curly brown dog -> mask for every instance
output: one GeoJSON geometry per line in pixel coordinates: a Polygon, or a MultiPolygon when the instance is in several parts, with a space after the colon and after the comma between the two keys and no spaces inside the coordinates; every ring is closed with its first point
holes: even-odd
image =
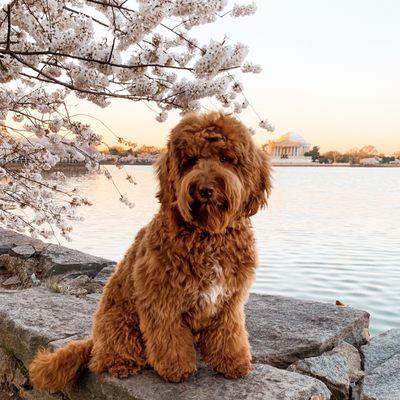
{"type": "Polygon", "coordinates": [[[217,113],[204,115],[188,115],[173,129],[168,142],[167,152],[160,159],[157,169],[160,186],[158,195],[161,205],[159,212],[147,226],[141,230],[105,287],[94,321],[92,339],[73,342],[55,352],[41,351],[30,365],[30,379],[35,388],[57,390],[74,380],[84,365],[96,373],[107,372],[116,377],[125,378],[149,364],[167,381],[180,382],[196,372],[196,344],[198,344],[203,360],[216,371],[228,378],[237,378],[247,375],[251,368],[251,354],[245,325],[244,306],[255,272],[257,260],[253,235],[249,217],[265,204],[271,187],[269,163],[265,154],[256,148],[246,127],[234,118],[217,113]]]}

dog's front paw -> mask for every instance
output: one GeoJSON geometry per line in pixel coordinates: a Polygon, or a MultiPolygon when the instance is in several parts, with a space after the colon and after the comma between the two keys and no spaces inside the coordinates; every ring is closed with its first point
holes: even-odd
{"type": "Polygon", "coordinates": [[[189,365],[185,366],[173,363],[168,366],[164,367],[164,368],[159,366],[155,368],[158,374],[165,380],[169,382],[173,382],[178,383],[186,380],[192,375],[198,371],[195,365],[189,365]]]}
{"type": "Polygon", "coordinates": [[[133,361],[120,359],[122,360],[115,360],[108,368],[108,373],[112,376],[119,379],[124,379],[129,377],[129,376],[137,374],[140,370],[140,367],[133,361]]]}
{"type": "Polygon", "coordinates": [[[251,371],[251,365],[250,361],[242,361],[244,362],[236,363],[222,363],[216,366],[215,370],[218,372],[223,374],[225,378],[231,379],[235,379],[243,377],[248,375],[251,371]]]}
{"type": "Polygon", "coordinates": [[[217,372],[223,374],[225,378],[231,379],[235,379],[240,378],[246,376],[250,373],[251,369],[251,360],[246,358],[242,358],[234,359],[221,357],[223,358],[215,358],[210,362],[205,361],[217,372]]]}

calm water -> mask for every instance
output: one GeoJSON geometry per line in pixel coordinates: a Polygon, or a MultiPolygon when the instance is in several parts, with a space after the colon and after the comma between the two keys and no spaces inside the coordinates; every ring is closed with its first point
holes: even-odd
{"type": "MultiPolygon", "coordinates": [[[[372,314],[372,333],[400,326],[400,168],[346,168],[276,167],[274,173],[274,188],[268,208],[252,218],[258,244],[260,265],[253,290],[258,292],[284,295],[333,303],[338,299],[347,304],[367,310],[372,314]]],[[[104,176],[82,175],[70,178],[70,182],[78,185],[84,194],[94,202],[93,206],[80,210],[86,221],[76,225],[73,235],[73,242],[66,245],[83,251],[115,260],[119,260],[139,229],[150,220],[159,207],[155,198],[156,184],[151,167],[143,166],[126,167],[135,177],[138,184],[134,187],[125,180],[123,171],[109,167],[118,185],[136,204],[135,209],[129,209],[118,201],[118,197],[110,182],[104,176]]]]}

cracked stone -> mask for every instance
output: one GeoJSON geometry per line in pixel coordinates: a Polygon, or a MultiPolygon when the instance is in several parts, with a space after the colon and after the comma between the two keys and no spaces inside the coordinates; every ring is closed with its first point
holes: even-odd
{"type": "Polygon", "coordinates": [[[249,330],[256,333],[252,339],[252,345],[253,359],[258,362],[285,368],[299,359],[317,356],[331,349],[343,341],[359,346],[365,342],[365,331],[368,327],[369,321],[369,313],[347,307],[338,307],[330,304],[308,301],[301,301],[291,298],[281,296],[253,295],[250,302],[246,305],[247,315],[246,321],[249,330]]]}
{"type": "Polygon", "coordinates": [[[203,400],[307,400],[311,398],[322,400],[329,400],[330,392],[323,383],[315,379],[269,366],[260,364],[255,366],[248,377],[235,380],[230,380],[214,373],[207,367],[200,366],[198,372],[187,381],[177,384],[170,384],[163,381],[151,370],[145,370],[141,374],[125,380],[116,380],[107,375],[96,378],[91,374],[85,376],[78,386],[68,390],[67,394],[73,400],[80,400],[87,397],[85,391],[89,389],[93,399],[110,400],[114,399],[125,400],[186,400],[190,399],[203,400]]]}
{"type": "Polygon", "coordinates": [[[14,253],[16,255],[21,256],[25,258],[28,258],[34,255],[36,251],[34,247],[31,245],[26,244],[28,245],[23,245],[17,246],[12,248],[12,253],[14,253]]]}
{"type": "Polygon", "coordinates": [[[15,275],[9,278],[4,281],[3,281],[2,285],[6,287],[7,286],[12,286],[21,284],[21,280],[20,280],[19,276],[15,275]]]}
{"type": "Polygon", "coordinates": [[[46,244],[39,240],[7,230],[0,228],[0,266],[5,265],[11,273],[18,273],[24,283],[28,284],[31,273],[37,273],[44,278],[74,272],[81,275],[84,274],[93,277],[106,267],[116,264],[114,262],[105,259],[80,252],[66,247],[53,244],[46,244]],[[25,274],[25,270],[29,270],[29,275],[25,274]]]}
{"type": "Polygon", "coordinates": [[[362,387],[361,400],[395,400],[400,399],[400,354],[396,354],[371,371],[364,379],[362,387]]]}
{"type": "Polygon", "coordinates": [[[363,373],[361,369],[361,359],[358,350],[353,346],[344,342],[335,347],[332,351],[327,352],[320,356],[300,360],[291,365],[288,370],[305,374],[317,378],[325,383],[332,393],[332,400],[349,400],[351,382],[355,382],[359,380],[363,377],[363,373]]]}
{"type": "Polygon", "coordinates": [[[345,342],[342,342],[331,351],[332,354],[339,354],[344,357],[347,363],[348,369],[348,375],[351,382],[356,382],[360,380],[364,376],[364,372],[362,370],[361,361],[361,357],[359,351],[353,346],[345,342]]]}
{"type": "Polygon", "coordinates": [[[44,275],[47,277],[67,273],[71,271],[74,271],[94,277],[105,267],[111,264],[112,262],[103,258],[90,255],[82,252],[57,245],[49,245],[41,254],[42,263],[41,264],[44,271],[44,275]]]}
{"type": "MultiPolygon", "coordinates": [[[[109,400],[117,398],[124,400],[181,399],[195,398],[200,399],[263,399],[308,400],[313,396],[324,400],[329,399],[329,391],[322,382],[314,378],[266,365],[265,360],[280,360],[285,362],[305,353],[321,354],[326,347],[339,342],[344,338],[351,340],[361,340],[362,332],[368,324],[368,314],[348,308],[337,310],[337,306],[311,302],[307,302],[276,296],[265,296],[252,294],[246,308],[250,341],[253,351],[256,356],[252,374],[247,378],[235,381],[226,380],[218,376],[207,367],[200,366],[199,373],[183,385],[173,385],[165,383],[151,370],[145,371],[141,374],[126,381],[116,381],[108,376],[95,376],[89,373],[80,384],[68,393],[70,400],[90,398],[101,400],[109,400]],[[279,321],[280,336],[275,336],[277,324],[273,321],[279,321]],[[307,335],[301,334],[307,323],[307,335]]],[[[91,316],[96,307],[98,296],[88,296],[83,299],[51,292],[42,287],[20,291],[0,292],[0,342],[12,349],[16,357],[28,365],[38,348],[42,346],[59,347],[72,340],[86,337],[90,334],[91,324],[91,316]]]]}
{"type": "MultiPolygon", "coordinates": [[[[400,329],[393,329],[378,335],[372,338],[370,342],[366,345],[361,347],[361,351],[363,355],[364,359],[364,367],[367,374],[383,363],[390,358],[397,354],[400,354],[400,329]]],[[[400,393],[399,396],[400,399],[400,393]]]]}
{"type": "Polygon", "coordinates": [[[113,264],[104,268],[98,273],[94,279],[94,283],[98,283],[103,286],[105,285],[108,279],[114,271],[116,266],[116,264],[113,264]]]}

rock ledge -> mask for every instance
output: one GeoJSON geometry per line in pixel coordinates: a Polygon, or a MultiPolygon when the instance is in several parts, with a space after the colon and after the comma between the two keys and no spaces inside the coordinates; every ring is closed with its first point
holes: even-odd
{"type": "MultiPolygon", "coordinates": [[[[39,400],[109,400],[117,398],[123,400],[184,400],[188,399],[205,400],[251,399],[280,400],[326,400],[331,398],[331,393],[321,378],[316,378],[305,371],[286,369],[292,364],[305,359],[330,356],[331,349],[349,346],[355,353],[365,343],[368,336],[369,313],[355,309],[316,302],[296,300],[288,297],[252,294],[246,307],[247,323],[254,361],[253,370],[250,376],[235,381],[227,380],[213,372],[199,360],[199,372],[186,382],[179,384],[164,383],[150,368],[127,380],[116,380],[106,375],[95,375],[85,372],[77,384],[61,393],[52,394],[36,391],[31,389],[25,372],[37,350],[41,347],[57,348],[71,340],[90,336],[91,316],[95,309],[99,297],[98,293],[113,270],[116,263],[59,246],[51,245],[0,228],[0,272],[5,269],[19,278],[21,282],[29,278],[33,270],[38,286],[18,290],[0,289],[0,384],[12,385],[24,399],[39,400]],[[47,276],[64,276],[64,281],[43,285],[47,276]],[[62,282],[67,282],[68,287],[75,285],[73,290],[63,290],[62,282]]],[[[338,398],[350,399],[347,382],[338,398]]],[[[395,368],[398,359],[385,358],[384,363],[390,363],[389,368],[395,368]]],[[[350,381],[357,381],[363,374],[352,374],[350,381]]],[[[375,369],[375,377],[380,370],[375,369]]],[[[18,282],[16,278],[10,282],[18,282]]]]}

